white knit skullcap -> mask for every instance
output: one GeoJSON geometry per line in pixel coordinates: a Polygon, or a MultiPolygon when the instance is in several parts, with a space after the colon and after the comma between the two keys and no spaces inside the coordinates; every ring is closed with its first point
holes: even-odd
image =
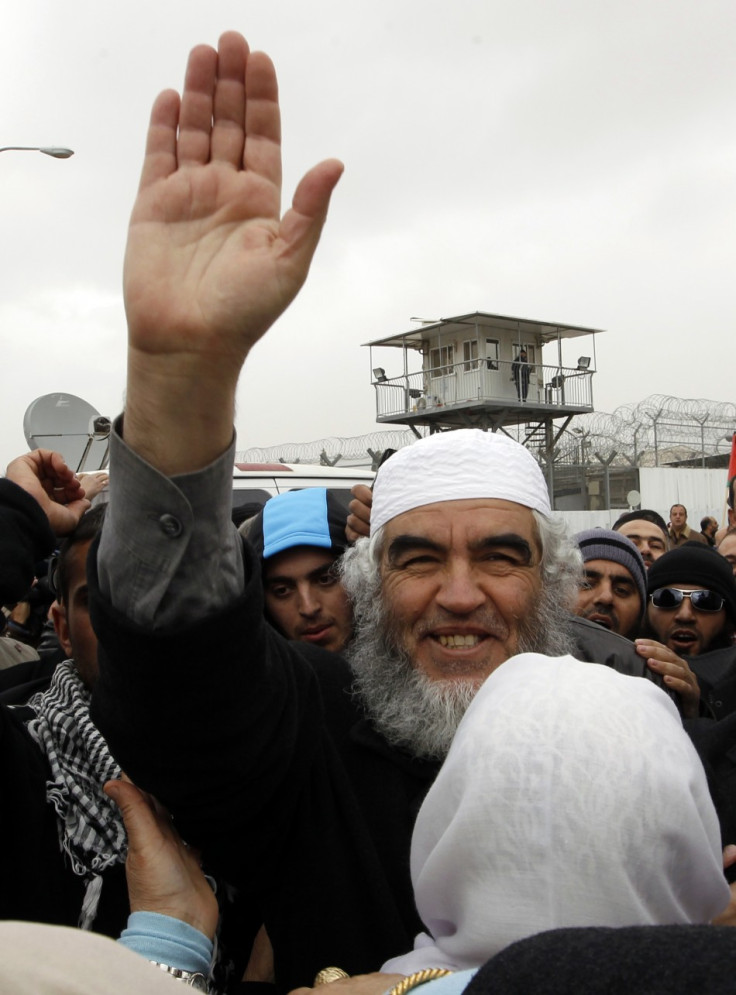
{"type": "Polygon", "coordinates": [[[533,509],[546,516],[551,514],[547,485],[539,465],[528,450],[504,434],[486,432],[476,429],[464,429],[431,435],[397,452],[380,469],[375,480],[371,513],[371,535],[396,516],[419,507],[438,502],[467,499],[502,499],[533,509]]]}

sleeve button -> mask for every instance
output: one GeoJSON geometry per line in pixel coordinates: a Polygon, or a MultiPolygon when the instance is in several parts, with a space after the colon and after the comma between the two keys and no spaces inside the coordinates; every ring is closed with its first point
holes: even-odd
{"type": "Polygon", "coordinates": [[[173,515],[167,513],[160,516],[159,521],[159,525],[163,533],[170,538],[175,538],[182,534],[183,528],[181,522],[173,515]]]}

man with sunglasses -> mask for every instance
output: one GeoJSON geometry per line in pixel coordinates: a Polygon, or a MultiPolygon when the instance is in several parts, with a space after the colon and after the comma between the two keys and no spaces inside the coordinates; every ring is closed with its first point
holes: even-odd
{"type": "Polygon", "coordinates": [[[652,565],[648,573],[648,592],[647,625],[652,635],[679,655],[696,656],[715,649],[730,646],[736,621],[736,587],[732,573],[727,562],[708,546],[694,543],[689,543],[664,555],[652,565]]]}

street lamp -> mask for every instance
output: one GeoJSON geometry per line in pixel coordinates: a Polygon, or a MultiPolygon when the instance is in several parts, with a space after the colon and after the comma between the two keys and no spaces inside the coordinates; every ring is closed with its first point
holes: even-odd
{"type": "Polygon", "coordinates": [[[62,147],[35,147],[13,146],[7,147],[0,147],[0,152],[17,150],[20,151],[37,151],[57,159],[66,159],[74,155],[74,151],[68,148],[62,147]]]}

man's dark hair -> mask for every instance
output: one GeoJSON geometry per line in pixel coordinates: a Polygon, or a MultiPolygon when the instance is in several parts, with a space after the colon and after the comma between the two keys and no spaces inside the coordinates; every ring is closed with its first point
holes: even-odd
{"type": "Polygon", "coordinates": [[[105,503],[96,506],[84,514],[73,533],[68,536],[61,545],[57,560],[51,571],[51,581],[57,597],[60,602],[64,602],[68,599],[69,585],[69,558],[71,550],[77,545],[93,540],[101,530],[107,506],[105,503]]]}
{"type": "Polygon", "coordinates": [[[714,520],[711,516],[706,516],[701,519],[700,526],[701,532],[704,532],[707,527],[713,524],[714,520]]]}
{"type": "Polygon", "coordinates": [[[647,509],[642,509],[635,511],[627,512],[619,517],[612,527],[613,531],[618,531],[620,526],[629,522],[637,520],[642,520],[647,521],[659,527],[663,533],[666,540],[668,538],[667,527],[663,517],[653,510],[647,509]]]}

